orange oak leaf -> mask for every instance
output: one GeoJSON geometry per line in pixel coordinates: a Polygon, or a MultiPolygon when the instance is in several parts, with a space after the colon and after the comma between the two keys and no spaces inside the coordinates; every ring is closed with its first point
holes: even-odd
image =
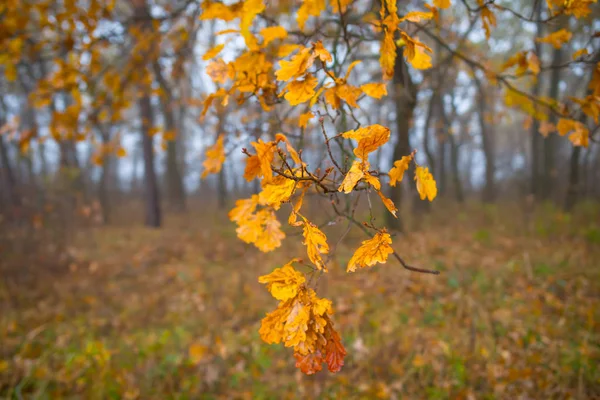
{"type": "Polygon", "coordinates": [[[386,230],[377,233],[373,238],[363,241],[361,246],[356,251],[350,260],[347,267],[347,272],[353,272],[358,268],[362,268],[375,265],[377,263],[386,263],[388,256],[394,252],[390,245],[392,242],[391,237],[386,230]]]}

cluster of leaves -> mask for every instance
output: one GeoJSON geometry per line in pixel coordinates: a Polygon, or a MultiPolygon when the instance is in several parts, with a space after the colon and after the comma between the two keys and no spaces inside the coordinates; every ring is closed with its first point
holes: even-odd
{"type": "MultiPolygon", "coordinates": [[[[311,169],[285,135],[278,133],[272,141],[264,141],[260,138],[251,143],[255,153],[243,149],[247,156],[244,176],[247,181],[260,179],[262,190],[248,199],[240,199],[228,215],[237,225],[237,235],[242,241],[253,244],[261,251],[268,252],[278,248],[285,235],[275,213],[285,203],[291,203],[288,225],[303,228],[304,245],[314,273],[327,273],[326,256],[330,250],[326,235],[301,212],[304,197],[307,192],[328,196],[358,192],[375,192],[392,215],[397,218],[397,206],[382,193],[381,176],[388,176],[391,187],[400,182],[412,162],[416,165],[414,177],[421,199],[433,200],[437,194],[436,182],[427,168],[417,165],[412,153],[395,162],[388,174],[370,168],[369,156],[390,140],[390,129],[379,124],[364,126],[328,137],[323,117],[318,111],[321,129],[331,165],[323,171],[311,169]],[[356,142],[352,155],[346,155],[346,162],[335,158],[329,145],[332,139],[356,142]],[[355,158],[346,169],[348,157],[355,158]]],[[[223,85],[205,99],[203,116],[218,98],[224,107],[233,95],[240,106],[250,97],[255,97],[264,110],[268,111],[283,97],[291,107],[308,102],[310,109],[318,104],[342,111],[344,106],[356,109],[363,94],[378,99],[387,94],[385,83],[368,83],[357,87],[347,82],[351,72],[360,61],[351,62],[343,77],[336,76],[329,66],[334,58],[319,40],[307,46],[282,43],[276,48],[273,43],[287,38],[288,34],[282,26],[262,28],[260,40],[249,30],[252,20],[266,8],[261,1],[250,0],[228,6],[218,3],[208,3],[201,18],[229,21],[240,17],[240,30],[248,49],[228,64],[219,58],[207,66],[207,72],[216,84],[223,85]],[[274,56],[285,57],[292,52],[296,52],[289,60],[281,59],[277,70],[273,72],[274,56]]],[[[319,299],[313,289],[309,288],[304,275],[292,268],[294,260],[260,279],[280,302],[278,308],[264,319],[260,333],[264,341],[293,347],[298,367],[304,372],[310,374],[320,370],[322,362],[327,362],[329,371],[336,372],[342,367],[345,351],[330,319],[331,305],[329,300],[319,299]]],[[[385,31],[381,62],[384,80],[393,76],[397,46],[405,46],[404,56],[416,68],[424,69],[431,66],[428,47],[396,27],[405,20],[433,19],[437,9],[431,6],[429,12],[413,12],[400,19],[393,1],[382,3],[381,21],[374,21],[374,32],[385,31]],[[393,39],[397,31],[402,39],[397,44],[393,39]]],[[[357,249],[347,266],[347,272],[385,262],[393,251],[391,236],[386,230],[365,222],[363,226],[374,230],[374,234],[357,249]]],[[[222,134],[214,145],[207,150],[203,176],[219,172],[226,157],[222,134]]],[[[325,2],[309,6],[307,1],[298,11],[297,22],[302,30],[308,15],[319,15],[325,8],[325,2]]],[[[299,128],[304,128],[315,113],[308,111],[299,117],[299,128]]],[[[207,60],[219,54],[225,45],[216,45],[204,55],[207,60]]],[[[335,12],[345,13],[347,4],[341,4],[335,12]]],[[[333,199],[332,204],[337,214],[351,218],[338,210],[333,199]]],[[[222,33],[232,33],[238,31],[228,30],[222,33]]]]}
{"type": "MultiPolygon", "coordinates": [[[[413,153],[396,160],[388,174],[370,168],[369,155],[389,141],[390,129],[379,124],[362,126],[351,112],[365,96],[379,99],[387,94],[385,83],[369,83],[358,86],[349,82],[350,73],[361,60],[350,61],[336,53],[332,54],[321,40],[295,42],[283,26],[267,26],[253,33],[254,21],[265,12],[287,14],[289,9],[270,9],[260,0],[247,0],[229,5],[208,1],[200,18],[230,22],[239,19],[239,29],[228,29],[218,34],[241,34],[247,47],[229,64],[219,57],[208,65],[207,72],[218,88],[204,100],[203,117],[217,99],[225,107],[233,96],[239,107],[251,98],[256,99],[264,111],[269,112],[284,99],[291,108],[309,103],[298,119],[298,127],[303,130],[316,114],[331,164],[324,171],[311,169],[285,135],[278,133],[272,141],[257,140],[251,143],[256,153],[243,149],[246,156],[245,180],[261,179],[262,191],[248,199],[239,200],[229,216],[237,225],[238,238],[266,253],[280,246],[285,235],[275,213],[285,203],[292,202],[288,224],[303,228],[304,244],[315,272],[327,272],[325,256],[330,250],[326,235],[301,213],[303,198],[309,192],[331,197],[334,212],[359,226],[371,236],[356,251],[348,264],[347,272],[385,262],[391,253],[407,268],[391,246],[391,236],[385,229],[366,222],[360,223],[336,207],[337,193],[375,192],[389,212],[397,218],[397,206],[382,193],[380,176],[388,176],[390,187],[401,182],[411,163],[415,163],[414,178],[421,199],[433,200],[437,193],[436,183],[428,169],[417,164],[413,153]],[[330,108],[339,113],[349,113],[357,124],[355,129],[328,137],[324,122],[325,118],[317,106],[328,112],[330,108]],[[336,159],[330,148],[330,140],[345,140],[356,142],[351,154],[342,154],[345,159],[336,159]],[[335,74],[348,63],[345,75],[335,74]]],[[[272,294],[281,301],[279,308],[264,319],[261,335],[265,341],[294,347],[296,358],[311,356],[310,361],[304,358],[296,364],[305,372],[314,373],[328,356],[327,344],[333,336],[326,332],[330,322],[318,322],[330,307],[315,307],[316,294],[304,287],[305,279],[290,264],[260,280],[268,284],[272,294]],[[280,298],[273,291],[273,287],[286,291],[288,297],[280,298]],[[271,283],[280,278],[287,283],[277,285],[271,283]]],[[[473,68],[480,68],[492,83],[501,83],[506,89],[506,105],[516,106],[545,123],[544,128],[548,133],[554,129],[578,146],[588,146],[589,131],[568,107],[554,100],[528,94],[515,87],[509,79],[537,75],[543,67],[534,51],[528,50],[516,54],[506,61],[499,72],[461,56],[473,68]],[[547,121],[551,113],[561,116],[555,128],[547,121]],[[508,77],[505,73],[514,68],[514,76],[508,77]]],[[[378,19],[373,13],[363,16],[373,35],[380,36],[380,63],[383,80],[390,80],[396,73],[397,54],[400,49],[406,61],[417,70],[430,69],[432,49],[416,37],[411,37],[402,27],[406,22],[418,26],[422,21],[439,20],[440,10],[451,6],[450,0],[434,0],[433,5],[425,5],[428,11],[411,11],[399,16],[396,0],[381,0],[378,19]]],[[[600,112],[600,64],[598,64],[589,85],[590,95],[583,99],[572,98],[584,114],[593,117],[597,123],[600,112]]],[[[296,21],[300,31],[293,34],[311,40],[315,34],[307,29],[308,17],[319,17],[327,8],[326,2],[305,0],[297,11],[296,21]]],[[[561,1],[548,0],[550,19],[566,14],[581,18],[589,15],[590,0],[561,1]]],[[[216,144],[207,150],[204,175],[219,172],[225,157],[222,134],[216,144]]],[[[478,1],[481,22],[487,39],[496,23],[495,10],[504,10],[493,2],[478,1]]],[[[345,24],[353,5],[348,1],[331,3],[331,12],[340,15],[342,34],[349,51],[350,46],[345,24]]],[[[563,29],[538,40],[558,48],[570,39],[570,33],[563,29]]],[[[203,59],[212,60],[226,47],[220,43],[206,52],[203,59]]],[[[574,58],[585,57],[588,53],[582,49],[574,58]]],[[[336,371],[340,365],[328,363],[330,370],[336,371]]],[[[265,16],[268,25],[273,22],[273,18],[265,16]]]]}

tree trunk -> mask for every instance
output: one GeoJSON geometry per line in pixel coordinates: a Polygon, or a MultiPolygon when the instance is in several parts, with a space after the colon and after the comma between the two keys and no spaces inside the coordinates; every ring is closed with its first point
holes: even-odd
{"type": "MultiPolygon", "coordinates": [[[[531,170],[530,193],[532,195],[536,198],[540,196],[541,177],[540,171],[542,170],[541,159],[541,147],[542,141],[539,131],[540,125],[538,120],[534,118],[533,121],[530,134],[531,138],[531,170]]],[[[543,37],[543,24],[541,21],[541,13],[543,5],[543,1],[537,1],[535,13],[538,21],[536,24],[536,38],[543,37]]],[[[534,84],[532,95],[538,98],[543,83],[541,82],[543,74],[539,74],[534,84]]],[[[534,47],[534,51],[538,58],[542,59],[542,47],[540,42],[535,41],[534,47]]]]}
{"type": "MultiPolygon", "coordinates": [[[[393,80],[396,111],[396,141],[393,152],[393,161],[398,160],[411,153],[409,138],[409,130],[416,102],[417,89],[413,83],[402,53],[401,49],[397,49],[396,62],[393,80]]],[[[390,229],[402,232],[404,228],[401,218],[395,218],[390,213],[386,213],[386,221],[387,225],[390,229]]],[[[390,198],[399,210],[401,209],[402,191],[401,185],[390,189],[390,198]]],[[[408,176],[412,176],[414,166],[407,171],[408,176]]]]}
{"type": "Polygon", "coordinates": [[[570,166],[569,179],[564,207],[565,212],[570,212],[573,208],[576,203],[578,195],[580,188],[580,184],[579,163],[581,151],[581,147],[577,146],[573,146],[570,161],[570,166]]]}
{"type": "Polygon", "coordinates": [[[154,159],[153,138],[150,134],[153,118],[152,108],[150,98],[145,92],[139,100],[140,115],[142,122],[142,130],[141,128],[143,150],[145,199],[145,225],[152,227],[160,227],[161,221],[160,199],[159,194],[156,174],[154,164],[154,159]]]}
{"type": "Polygon", "coordinates": [[[482,200],[487,203],[495,202],[495,160],[493,130],[485,121],[485,115],[487,108],[487,101],[485,93],[479,78],[475,77],[475,81],[478,91],[478,96],[477,100],[478,106],[478,119],[482,141],[482,146],[485,158],[485,184],[483,192],[482,200]]]}
{"type": "MultiPolygon", "coordinates": [[[[543,185],[541,189],[541,196],[544,201],[550,199],[553,193],[553,189],[556,188],[557,176],[556,162],[555,162],[558,137],[557,133],[553,132],[548,135],[544,142],[543,150],[544,158],[543,185]]],[[[551,70],[549,98],[558,100],[561,70],[558,67],[551,70]]],[[[559,65],[561,61],[562,55],[561,49],[554,49],[551,65],[559,65]]],[[[556,124],[556,116],[551,116],[552,122],[556,124]]]]}
{"type": "Polygon", "coordinates": [[[429,133],[433,118],[433,110],[435,106],[435,99],[438,94],[434,91],[430,99],[428,106],[423,135],[423,145],[424,151],[426,155],[430,170],[435,173],[435,159],[429,145],[429,133]]]}
{"type": "Polygon", "coordinates": [[[153,67],[157,80],[163,91],[164,95],[160,97],[160,101],[165,124],[165,131],[174,133],[174,138],[167,143],[166,172],[166,178],[167,196],[174,211],[178,212],[182,212],[186,210],[185,195],[181,174],[179,169],[177,151],[177,143],[176,139],[179,133],[177,127],[174,115],[174,101],[171,89],[164,78],[161,68],[157,61],[153,63],[153,67]]]}
{"type": "MultiPolygon", "coordinates": [[[[2,173],[1,175],[4,179],[4,187],[6,187],[7,198],[10,203],[11,207],[20,207],[21,201],[17,188],[15,176],[12,168],[8,154],[8,150],[6,145],[4,141],[4,135],[0,135],[0,160],[2,164],[2,173]]],[[[4,125],[0,122],[0,126],[4,125]]]]}
{"type": "MultiPolygon", "coordinates": [[[[110,220],[110,197],[108,193],[108,180],[110,171],[111,157],[110,155],[105,155],[102,159],[101,172],[98,184],[98,199],[101,209],[102,217],[102,221],[104,224],[108,224],[110,220]]],[[[100,128],[100,132],[103,146],[107,146],[109,143],[110,137],[108,132],[104,131],[105,128],[100,128]]]]}

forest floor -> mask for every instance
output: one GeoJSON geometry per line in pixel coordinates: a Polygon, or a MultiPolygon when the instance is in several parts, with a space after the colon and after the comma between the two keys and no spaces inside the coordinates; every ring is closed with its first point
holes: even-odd
{"type": "MultiPolygon", "coordinates": [[[[4,273],[0,286],[0,398],[226,399],[345,398],[432,398],[516,399],[521,398],[600,398],[600,207],[588,204],[571,216],[543,206],[528,218],[510,208],[473,206],[457,213],[444,206],[444,215],[431,215],[410,235],[394,237],[394,248],[413,265],[441,270],[439,277],[408,272],[394,261],[346,275],[345,264],[364,237],[354,229],[337,250],[329,272],[319,284],[318,295],[333,300],[334,320],[348,352],[342,372],[305,376],[295,369],[291,349],[263,343],[258,334],[261,318],[277,304],[257,279],[295,257],[306,257],[300,236],[288,235],[282,248],[266,255],[240,241],[224,212],[168,218],[163,229],[156,230],[125,224],[80,230],[69,245],[68,267],[55,270],[27,265],[28,279],[16,279],[4,273]]],[[[5,261],[28,258],[3,248],[5,261]]],[[[323,228],[333,244],[341,227],[323,228]]]]}

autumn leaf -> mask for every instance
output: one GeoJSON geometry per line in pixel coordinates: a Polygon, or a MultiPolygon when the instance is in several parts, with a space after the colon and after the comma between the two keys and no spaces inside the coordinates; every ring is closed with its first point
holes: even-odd
{"type": "Polygon", "coordinates": [[[373,187],[376,190],[380,190],[381,186],[381,184],[378,178],[368,173],[365,173],[363,180],[373,187]]]}
{"type": "MultiPolygon", "coordinates": [[[[299,165],[303,164],[297,151],[295,150],[290,142],[284,134],[280,133],[279,133],[275,135],[275,138],[277,142],[284,142],[287,150],[295,164],[299,165]]],[[[296,171],[295,174],[297,175],[302,171],[296,171]]]]}
{"type": "Polygon", "coordinates": [[[280,26],[269,27],[263,28],[260,32],[261,36],[263,37],[263,41],[262,46],[265,47],[272,42],[278,39],[285,39],[287,36],[287,32],[284,27],[280,26]]]}
{"type": "Polygon", "coordinates": [[[199,364],[202,360],[206,358],[208,351],[208,347],[199,343],[195,342],[190,345],[188,351],[188,356],[190,360],[193,364],[199,364]]]}
{"type": "Polygon", "coordinates": [[[307,74],[303,80],[297,80],[290,83],[286,86],[285,91],[285,99],[293,106],[303,103],[311,99],[315,94],[314,88],[316,87],[318,82],[317,78],[310,74],[307,74]]]}
{"type": "Polygon", "coordinates": [[[450,7],[451,5],[451,0],[433,0],[433,2],[434,6],[441,9],[445,9],[450,7]]]}
{"type": "Polygon", "coordinates": [[[378,124],[374,124],[366,128],[369,130],[369,135],[363,138],[358,141],[358,146],[354,150],[354,154],[358,157],[365,161],[368,159],[368,154],[376,150],[388,141],[390,136],[390,129],[378,124]]]}
{"type": "Polygon", "coordinates": [[[321,255],[329,253],[329,248],[325,234],[315,225],[304,218],[305,223],[304,224],[303,235],[305,239],[303,243],[307,248],[307,254],[312,263],[320,270],[328,271],[321,256],[321,255]]]}
{"type": "Polygon", "coordinates": [[[207,175],[212,174],[219,173],[225,160],[224,145],[224,134],[220,134],[215,144],[207,149],[205,154],[206,160],[203,162],[204,170],[202,174],[202,179],[204,179],[207,175]]]}
{"type": "Polygon", "coordinates": [[[388,256],[394,252],[391,246],[390,246],[392,242],[391,237],[386,230],[377,233],[373,238],[363,241],[361,246],[356,251],[350,260],[347,267],[347,272],[353,272],[358,268],[370,267],[378,263],[386,263],[388,256]]]}
{"type": "Polygon", "coordinates": [[[304,197],[309,187],[305,187],[301,192],[300,196],[298,196],[290,214],[288,218],[288,224],[294,226],[299,226],[303,224],[303,222],[297,222],[297,217],[300,210],[302,206],[304,197]]]}
{"type": "Polygon", "coordinates": [[[293,259],[282,267],[281,268],[277,268],[272,272],[270,274],[259,277],[259,283],[267,284],[267,288],[274,298],[284,301],[296,297],[301,287],[305,282],[305,278],[303,274],[295,270],[292,265],[293,263],[298,261],[298,259],[293,259]]]}
{"type": "Polygon", "coordinates": [[[308,121],[314,117],[313,113],[311,112],[307,112],[305,113],[304,113],[299,116],[298,125],[301,128],[306,128],[308,124],[308,121]]]}
{"type": "Polygon", "coordinates": [[[313,353],[309,353],[304,355],[299,353],[293,353],[296,360],[295,366],[300,369],[303,373],[307,375],[311,375],[322,370],[322,364],[324,361],[323,356],[319,350],[313,353]]]}
{"type": "Polygon", "coordinates": [[[395,187],[397,182],[402,182],[403,177],[406,170],[408,170],[410,163],[413,159],[412,154],[408,156],[403,156],[401,160],[395,161],[393,166],[388,173],[390,179],[389,186],[395,187]]]}
{"type": "Polygon", "coordinates": [[[256,142],[252,142],[251,145],[255,148],[260,165],[261,172],[259,176],[263,177],[265,183],[271,180],[272,174],[271,164],[274,158],[274,154],[276,146],[274,142],[265,142],[261,139],[256,142]]]}
{"type": "Polygon", "coordinates": [[[360,89],[368,96],[373,98],[380,99],[384,96],[388,95],[387,94],[386,84],[384,83],[369,83],[361,86],[360,89]]]}
{"type": "Polygon", "coordinates": [[[236,201],[235,206],[228,214],[229,219],[234,222],[240,222],[244,220],[249,218],[250,215],[254,213],[258,204],[258,195],[254,195],[248,199],[241,199],[236,201]]]}
{"type": "Polygon", "coordinates": [[[314,55],[318,58],[324,63],[332,62],[332,57],[328,50],[325,49],[321,41],[318,41],[313,44],[313,51],[314,55]]]}
{"type": "MultiPolygon", "coordinates": [[[[281,224],[277,219],[273,211],[264,208],[257,213],[256,217],[260,223],[260,229],[256,231],[256,237],[252,243],[262,252],[269,252],[281,246],[281,241],[285,238],[285,234],[280,230],[281,224]]],[[[254,229],[256,229],[254,224],[254,229]]]]}
{"type": "Polygon", "coordinates": [[[431,53],[432,52],[431,48],[418,40],[417,38],[412,38],[405,33],[401,31],[401,36],[404,43],[404,48],[403,55],[407,60],[413,67],[413,68],[422,70],[430,68],[432,66],[431,61],[431,56],[427,52],[431,53]]]}
{"type": "Polygon", "coordinates": [[[395,205],[392,200],[386,197],[380,190],[376,190],[377,193],[381,199],[384,205],[393,216],[397,218],[397,211],[398,211],[395,205]]]}
{"type": "Polygon", "coordinates": [[[481,10],[480,17],[485,31],[486,39],[489,40],[491,33],[491,27],[496,26],[496,16],[489,7],[489,5],[484,5],[483,0],[478,0],[479,6],[483,7],[481,10]]]}
{"type": "Polygon", "coordinates": [[[347,173],[341,185],[339,186],[338,191],[343,192],[347,194],[351,192],[359,181],[363,178],[364,174],[363,168],[365,168],[359,160],[355,160],[352,165],[350,169],[347,173]]]}
{"type": "Polygon", "coordinates": [[[240,29],[241,33],[244,38],[247,45],[249,49],[254,50],[258,49],[257,41],[253,34],[251,33],[250,28],[254,19],[256,15],[260,14],[266,7],[262,0],[244,0],[241,13],[240,29]]]}
{"type": "Polygon", "coordinates": [[[552,45],[556,49],[561,49],[562,45],[570,40],[572,36],[571,32],[563,28],[546,36],[541,38],[537,38],[536,41],[542,43],[548,43],[552,45]]]}
{"type": "MultiPolygon", "coordinates": [[[[401,18],[400,17],[400,22],[407,20],[407,21],[416,22],[420,22],[423,20],[429,20],[433,18],[434,16],[433,12],[411,11],[410,11],[401,18]]],[[[443,7],[438,7],[441,8],[443,7]]]]}
{"type": "Polygon", "coordinates": [[[300,30],[304,30],[305,24],[309,16],[313,16],[318,17],[326,8],[326,4],[325,0],[302,0],[302,4],[298,11],[297,16],[297,22],[300,28],[300,30]]]}
{"type": "Polygon", "coordinates": [[[551,133],[556,131],[556,127],[554,124],[547,121],[542,121],[540,124],[539,128],[539,132],[542,136],[546,137],[551,133]]]}
{"type": "Polygon", "coordinates": [[[213,58],[221,52],[225,45],[223,44],[219,44],[210,49],[204,54],[202,59],[205,61],[213,58]]]}
{"type": "Polygon", "coordinates": [[[589,131],[587,127],[581,122],[570,119],[561,118],[557,123],[556,128],[559,134],[563,136],[570,132],[569,139],[573,144],[575,146],[579,146],[588,147],[589,143],[589,131]]]}
{"type": "Polygon", "coordinates": [[[396,55],[396,46],[392,32],[386,31],[380,47],[380,57],[379,61],[382,68],[383,78],[385,80],[391,79],[394,75],[394,70],[396,55]]]}
{"type": "Polygon", "coordinates": [[[239,10],[233,7],[217,2],[207,2],[203,4],[202,11],[203,11],[199,18],[202,20],[221,19],[225,21],[231,21],[239,16],[239,10]]]}
{"type": "Polygon", "coordinates": [[[339,372],[344,364],[344,358],[346,355],[346,351],[342,343],[341,344],[341,339],[337,331],[334,330],[331,324],[328,324],[325,331],[325,337],[327,341],[325,348],[325,360],[328,366],[328,370],[333,373],[339,372]]]}
{"type": "Polygon", "coordinates": [[[309,67],[314,63],[315,56],[311,54],[311,48],[303,48],[299,53],[292,57],[291,61],[281,60],[279,63],[280,68],[275,73],[277,80],[282,81],[287,81],[293,78],[298,78],[304,75],[309,67]]]}
{"type": "Polygon", "coordinates": [[[264,185],[262,190],[259,194],[259,204],[271,206],[277,211],[280,207],[282,202],[287,201],[293,194],[297,186],[296,181],[287,178],[281,175],[278,175],[264,185]]]}
{"type": "Polygon", "coordinates": [[[261,163],[259,157],[254,154],[246,159],[246,164],[244,174],[244,178],[249,182],[251,181],[261,174],[262,170],[261,169],[261,163]]]}
{"type": "Polygon", "coordinates": [[[427,167],[417,166],[415,173],[415,179],[417,186],[417,190],[420,196],[421,200],[424,200],[426,197],[429,201],[433,201],[437,194],[437,190],[436,183],[432,175],[429,171],[427,167]]]}
{"type": "Polygon", "coordinates": [[[573,52],[572,59],[575,60],[576,60],[589,54],[588,50],[585,48],[584,48],[577,50],[574,54],[573,52]]]}

